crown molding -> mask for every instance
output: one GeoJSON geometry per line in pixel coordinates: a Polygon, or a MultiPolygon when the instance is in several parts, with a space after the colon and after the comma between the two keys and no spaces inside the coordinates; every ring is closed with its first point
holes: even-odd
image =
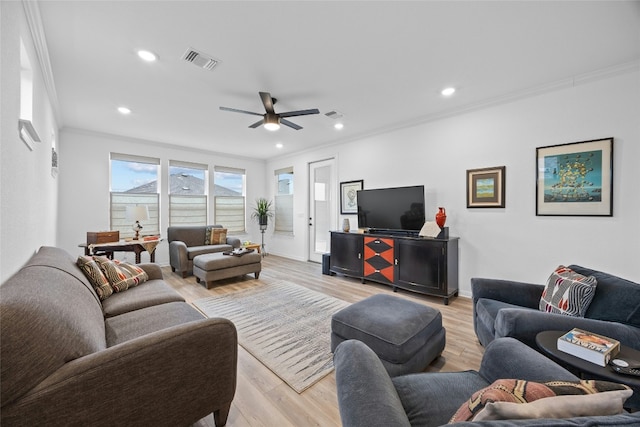
{"type": "Polygon", "coordinates": [[[45,87],[49,97],[49,99],[58,127],[62,127],[62,122],[59,104],[47,45],[39,8],[37,0],[23,0],[22,3],[26,18],[32,38],[43,78],[45,87]]]}

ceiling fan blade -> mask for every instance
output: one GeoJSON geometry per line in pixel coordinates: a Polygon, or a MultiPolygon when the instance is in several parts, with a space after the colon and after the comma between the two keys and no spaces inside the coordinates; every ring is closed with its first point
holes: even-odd
{"type": "Polygon", "coordinates": [[[294,129],[297,130],[303,129],[302,127],[290,121],[281,118],[280,121],[281,124],[285,125],[294,129]]]}
{"type": "Polygon", "coordinates": [[[293,111],[281,113],[277,114],[281,117],[286,117],[299,116],[306,115],[319,114],[319,110],[317,109],[306,109],[308,110],[303,110],[293,111]]]}
{"type": "Polygon", "coordinates": [[[261,120],[249,126],[249,128],[256,128],[260,126],[264,123],[264,119],[261,120]]]}
{"type": "Polygon", "coordinates": [[[248,114],[252,115],[263,116],[263,114],[253,112],[249,111],[232,108],[226,107],[222,107],[221,105],[220,110],[234,112],[248,114]]]}
{"type": "Polygon", "coordinates": [[[267,113],[274,114],[275,114],[273,100],[269,92],[259,92],[262,102],[267,113]]]}

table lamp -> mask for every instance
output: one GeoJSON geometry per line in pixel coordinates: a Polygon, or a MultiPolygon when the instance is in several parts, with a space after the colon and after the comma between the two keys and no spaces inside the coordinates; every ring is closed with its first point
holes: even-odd
{"type": "Polygon", "coordinates": [[[132,228],[135,232],[134,240],[139,240],[139,233],[143,227],[140,223],[140,221],[145,221],[149,219],[149,213],[148,208],[145,204],[145,206],[126,206],[126,214],[127,220],[135,222],[132,228]]]}

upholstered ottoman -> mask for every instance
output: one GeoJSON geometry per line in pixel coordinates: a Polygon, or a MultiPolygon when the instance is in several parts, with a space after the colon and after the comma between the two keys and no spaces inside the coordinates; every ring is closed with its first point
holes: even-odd
{"type": "Polygon", "coordinates": [[[420,372],[442,353],[445,346],[445,330],[442,326],[442,317],[440,311],[427,306],[386,294],[378,294],[351,305],[333,315],[331,323],[331,347],[332,353],[341,342],[351,339],[362,341],[376,353],[391,376],[420,372]]]}
{"type": "Polygon", "coordinates": [[[226,255],[220,252],[198,255],[193,260],[193,272],[196,277],[197,282],[203,281],[208,290],[212,281],[253,273],[255,274],[255,278],[258,279],[261,268],[261,262],[262,258],[260,254],[256,252],[246,253],[241,256],[231,255],[226,255]]]}

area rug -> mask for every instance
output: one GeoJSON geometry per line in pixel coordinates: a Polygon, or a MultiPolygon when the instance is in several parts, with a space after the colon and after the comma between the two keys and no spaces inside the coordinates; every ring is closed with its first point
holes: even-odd
{"type": "Polygon", "coordinates": [[[239,344],[244,348],[297,392],[301,393],[328,374],[333,370],[332,354],[330,350],[330,323],[332,314],[349,305],[343,301],[286,281],[282,281],[271,284],[263,284],[258,287],[228,294],[201,299],[192,303],[208,317],[221,317],[229,319],[237,326],[239,344]]]}

